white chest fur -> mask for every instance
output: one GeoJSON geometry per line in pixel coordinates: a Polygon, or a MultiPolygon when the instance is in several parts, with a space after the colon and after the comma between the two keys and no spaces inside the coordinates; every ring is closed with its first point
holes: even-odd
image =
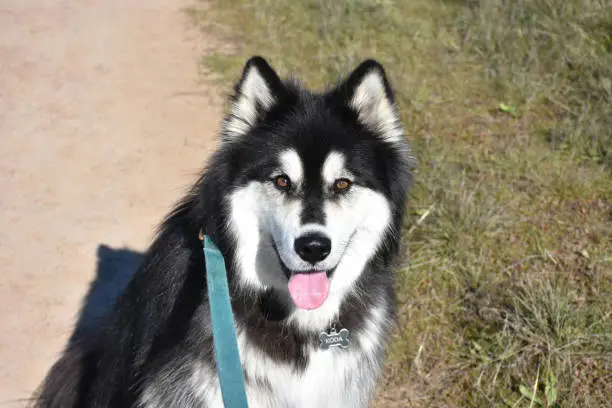
{"type": "Polygon", "coordinates": [[[244,336],[240,335],[238,339],[244,366],[250,381],[247,391],[250,408],[273,408],[280,407],[303,408],[358,408],[367,406],[369,396],[375,383],[375,379],[378,369],[376,362],[364,354],[354,350],[335,347],[327,350],[309,348],[307,352],[309,357],[305,370],[294,370],[290,365],[274,360],[251,345],[244,336]]]}
{"type": "MultiPolygon", "coordinates": [[[[247,396],[250,408],[364,408],[368,406],[375,387],[380,368],[380,362],[377,358],[384,342],[382,329],[387,318],[384,312],[384,305],[378,305],[371,310],[362,330],[357,333],[351,333],[351,343],[348,349],[333,347],[325,350],[308,346],[305,352],[308,357],[308,362],[304,370],[294,369],[294,364],[275,359],[261,349],[250,340],[243,330],[238,330],[238,345],[243,366],[248,379],[247,396]]],[[[149,384],[141,399],[141,408],[160,408],[172,405],[188,408],[223,408],[223,404],[216,370],[205,361],[194,361],[189,369],[188,382],[171,380],[172,373],[162,370],[157,378],[149,384]]],[[[282,336],[279,336],[278,347],[283,348],[282,336]]]]}
{"type": "MultiPolygon", "coordinates": [[[[238,341],[244,369],[248,378],[247,393],[249,408],[366,408],[369,404],[380,368],[375,356],[363,349],[343,349],[335,347],[326,350],[310,348],[306,350],[309,358],[307,366],[302,370],[294,369],[292,365],[274,359],[249,342],[244,334],[238,334],[238,341]]],[[[161,408],[170,405],[193,408],[224,408],[220,390],[219,381],[214,369],[204,362],[198,361],[191,366],[187,382],[164,382],[169,377],[160,372],[160,379],[149,384],[140,401],[140,406],[144,408],[161,408]]]]}
{"type": "MultiPolygon", "coordinates": [[[[366,408],[375,385],[379,367],[373,356],[368,357],[365,353],[348,349],[332,348],[327,350],[309,349],[309,362],[304,370],[294,370],[291,365],[275,361],[248,342],[244,335],[239,335],[238,340],[244,368],[249,380],[247,387],[247,397],[250,408],[366,408]]],[[[194,364],[191,379],[191,385],[188,398],[180,398],[190,407],[223,408],[218,378],[212,369],[205,364],[194,364]]],[[[152,392],[142,401],[144,407],[161,407],[160,400],[155,398],[152,392]]]]}

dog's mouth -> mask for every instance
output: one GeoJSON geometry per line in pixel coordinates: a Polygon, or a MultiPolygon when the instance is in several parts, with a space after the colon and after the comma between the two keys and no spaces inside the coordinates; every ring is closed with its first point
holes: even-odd
{"type": "Polygon", "coordinates": [[[273,246],[277,254],[282,269],[288,280],[288,289],[291,297],[295,305],[301,309],[310,310],[314,310],[320,308],[326,300],[329,294],[330,284],[329,280],[335,268],[330,270],[290,270],[283,261],[273,241],[273,246]]]}

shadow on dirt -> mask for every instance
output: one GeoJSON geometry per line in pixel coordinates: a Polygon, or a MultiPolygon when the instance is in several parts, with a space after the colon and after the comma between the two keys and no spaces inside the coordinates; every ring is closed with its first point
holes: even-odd
{"type": "Polygon", "coordinates": [[[100,324],[106,313],[112,306],[116,298],[124,289],[133,275],[137,270],[143,260],[144,254],[125,248],[116,249],[102,244],[97,249],[97,262],[95,279],[91,282],[88,292],[83,301],[73,333],[69,341],[70,345],[100,324]]]}

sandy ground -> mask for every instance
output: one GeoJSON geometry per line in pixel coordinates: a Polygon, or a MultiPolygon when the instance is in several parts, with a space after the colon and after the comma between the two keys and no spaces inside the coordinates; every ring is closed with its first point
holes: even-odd
{"type": "Polygon", "coordinates": [[[202,42],[200,34],[191,30],[180,8],[189,4],[182,0],[154,0],[145,2],[134,0],[1,0],[0,5],[0,269],[0,407],[21,405],[41,380],[70,337],[90,283],[105,274],[115,279],[124,259],[134,261],[150,241],[155,227],[204,163],[214,144],[221,113],[217,91],[199,83],[197,60],[202,42]]]}

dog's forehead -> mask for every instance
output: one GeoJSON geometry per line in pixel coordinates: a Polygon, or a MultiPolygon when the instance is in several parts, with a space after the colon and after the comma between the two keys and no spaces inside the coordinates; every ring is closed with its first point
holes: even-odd
{"type": "Polygon", "coordinates": [[[287,108],[279,109],[274,116],[274,121],[258,135],[260,141],[265,145],[264,149],[273,154],[278,167],[295,182],[303,180],[307,183],[330,183],[339,178],[348,178],[363,167],[367,167],[368,155],[378,141],[359,124],[354,115],[347,114],[348,110],[340,108],[325,98],[318,95],[305,94],[301,96],[296,102],[287,108]]]}
{"type": "Polygon", "coordinates": [[[307,178],[316,178],[321,180],[326,183],[330,183],[339,178],[347,176],[346,159],[345,154],[337,150],[330,149],[317,157],[311,157],[300,155],[299,151],[293,148],[288,148],[281,151],[278,156],[280,170],[296,182],[300,182],[307,178]]]}

